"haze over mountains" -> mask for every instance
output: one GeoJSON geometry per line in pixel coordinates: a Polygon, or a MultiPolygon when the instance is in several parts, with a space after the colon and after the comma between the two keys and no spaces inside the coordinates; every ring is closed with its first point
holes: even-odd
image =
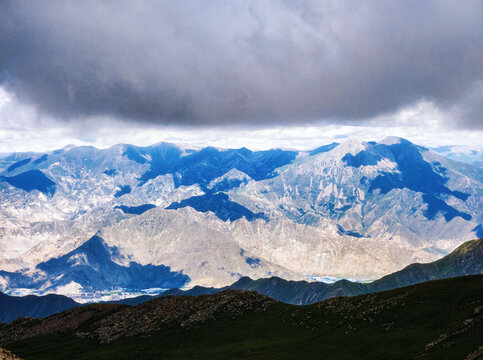
{"type": "Polygon", "coordinates": [[[447,146],[438,146],[431,149],[444,156],[457,161],[469,163],[479,167],[483,167],[483,152],[481,149],[477,150],[472,148],[468,146],[458,145],[460,146],[452,145],[447,146]]]}
{"type": "Polygon", "coordinates": [[[276,149],[256,152],[245,149],[200,148],[163,143],[143,148],[130,145],[117,145],[103,151],[92,147],[71,147],[47,153],[15,153],[1,159],[0,186],[0,285],[2,291],[45,292],[63,293],[82,301],[89,298],[86,294],[120,289],[136,291],[152,287],[167,288],[199,285],[220,287],[231,284],[243,276],[255,278],[277,276],[294,281],[314,276],[359,279],[374,279],[398,270],[413,262],[427,262],[439,259],[465,241],[481,236],[483,219],[481,208],[483,170],[477,166],[448,159],[430,150],[400,138],[388,138],[378,143],[353,140],[326,145],[307,152],[276,149]]]}

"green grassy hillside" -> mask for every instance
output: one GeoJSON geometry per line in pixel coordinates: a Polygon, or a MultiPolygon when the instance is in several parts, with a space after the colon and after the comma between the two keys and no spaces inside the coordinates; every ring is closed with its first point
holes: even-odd
{"type": "Polygon", "coordinates": [[[253,292],[228,290],[211,295],[191,296],[171,296],[160,298],[135,306],[99,304],[76,308],[44,319],[21,319],[0,328],[0,345],[25,359],[290,359],[415,359],[476,359],[483,356],[483,276],[469,276],[428,282],[390,291],[352,297],[335,298],[307,306],[288,305],[253,292]]]}

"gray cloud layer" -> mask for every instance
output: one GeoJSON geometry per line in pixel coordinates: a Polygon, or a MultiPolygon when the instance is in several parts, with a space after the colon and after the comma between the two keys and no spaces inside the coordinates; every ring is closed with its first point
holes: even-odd
{"type": "Polygon", "coordinates": [[[483,4],[480,0],[450,1],[258,1],[254,0],[172,1],[0,1],[0,83],[24,101],[33,103],[42,111],[60,118],[80,118],[97,115],[106,115],[139,121],[182,124],[209,124],[295,122],[325,119],[332,121],[357,121],[393,111],[421,100],[433,101],[441,107],[453,111],[462,127],[482,128],[481,105],[483,101],[483,4]]]}

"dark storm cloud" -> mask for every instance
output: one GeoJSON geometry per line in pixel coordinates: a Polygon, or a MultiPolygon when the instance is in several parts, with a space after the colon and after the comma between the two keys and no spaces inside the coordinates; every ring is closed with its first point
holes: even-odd
{"type": "Polygon", "coordinates": [[[481,127],[481,109],[483,69],[483,4],[480,0],[452,1],[220,1],[0,1],[0,82],[22,100],[33,103],[42,111],[60,118],[82,118],[95,115],[103,115],[156,123],[205,124],[296,122],[325,119],[329,121],[355,121],[394,111],[422,100],[428,100],[458,113],[462,126],[481,127]]]}

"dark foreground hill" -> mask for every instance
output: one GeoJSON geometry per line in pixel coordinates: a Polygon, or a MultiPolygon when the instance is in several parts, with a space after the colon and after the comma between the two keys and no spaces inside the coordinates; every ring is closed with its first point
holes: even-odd
{"type": "Polygon", "coordinates": [[[95,304],[76,308],[42,319],[21,319],[0,327],[0,345],[25,359],[153,359],[164,358],[187,359],[225,359],[229,358],[270,359],[318,358],[336,359],[476,359],[483,356],[483,276],[469,276],[428,282],[385,292],[353,297],[340,297],[306,306],[296,306],[282,303],[254,292],[229,290],[210,295],[161,297],[136,306],[113,304],[95,304]]]}

